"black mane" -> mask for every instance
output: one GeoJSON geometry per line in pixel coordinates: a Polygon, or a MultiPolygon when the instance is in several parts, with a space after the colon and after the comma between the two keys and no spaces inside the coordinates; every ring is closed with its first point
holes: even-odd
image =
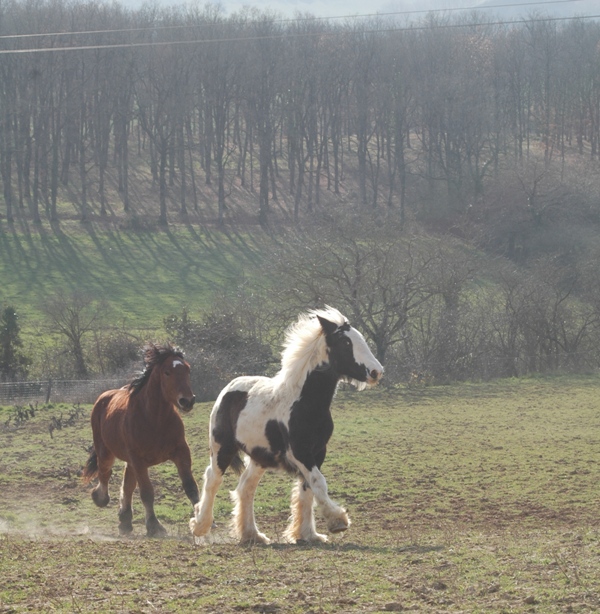
{"type": "Polygon", "coordinates": [[[184,353],[178,348],[173,346],[169,343],[161,345],[150,343],[143,347],[144,370],[134,376],[127,386],[128,390],[133,394],[139,392],[147,382],[155,366],[163,363],[167,358],[172,356],[184,360],[184,353]]]}

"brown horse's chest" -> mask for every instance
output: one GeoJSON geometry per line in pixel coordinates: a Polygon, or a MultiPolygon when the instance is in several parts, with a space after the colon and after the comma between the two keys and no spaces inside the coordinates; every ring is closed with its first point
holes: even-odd
{"type": "Polygon", "coordinates": [[[131,421],[127,430],[129,442],[130,454],[143,461],[149,466],[155,465],[171,460],[176,450],[185,440],[183,426],[178,416],[173,416],[174,419],[150,420],[142,416],[138,416],[131,421]]]}

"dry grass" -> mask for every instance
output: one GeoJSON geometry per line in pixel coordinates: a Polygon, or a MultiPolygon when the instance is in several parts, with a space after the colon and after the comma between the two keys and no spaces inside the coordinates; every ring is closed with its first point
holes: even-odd
{"type": "MultiPolygon", "coordinates": [[[[216,511],[219,526],[210,544],[196,545],[186,531],[190,510],[171,465],[162,466],[153,473],[158,495],[157,513],[169,528],[170,538],[160,540],[145,539],[138,499],[134,538],[118,539],[115,501],[105,510],[96,509],[76,477],[91,436],[86,420],[49,438],[46,428],[54,407],[17,428],[1,426],[0,491],[0,612],[49,611],[80,612],[372,612],[395,611],[446,612],[594,612],[600,610],[600,526],[598,520],[600,432],[600,379],[591,377],[575,379],[516,380],[487,384],[339,394],[334,403],[335,432],[324,468],[332,496],[347,505],[354,523],[346,535],[323,546],[274,544],[268,547],[240,547],[229,540],[226,525],[231,508],[227,491],[234,483],[231,477],[218,495],[216,511]]],[[[259,489],[256,508],[259,527],[277,540],[287,520],[290,479],[280,475],[267,475],[259,489]]],[[[206,461],[206,427],[209,405],[200,405],[185,419],[197,476],[200,480],[206,461]]],[[[118,496],[119,470],[112,483],[112,497],[118,496]]],[[[0,410],[0,424],[4,425],[10,409],[0,410]]]]}

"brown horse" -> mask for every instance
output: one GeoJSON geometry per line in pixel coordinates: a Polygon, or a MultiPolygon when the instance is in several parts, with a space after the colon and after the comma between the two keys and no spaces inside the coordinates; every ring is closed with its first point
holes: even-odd
{"type": "Polygon", "coordinates": [[[190,368],[181,351],[169,345],[159,346],[150,343],[144,349],[144,371],[121,389],[106,391],[99,396],[92,411],[93,448],[82,475],[85,484],[97,476],[99,481],[90,494],[97,507],[105,507],[109,502],[108,484],[116,458],[126,462],[120,495],[119,520],[119,531],[123,536],[132,532],[132,496],[137,483],[145,510],[145,522],[148,536],[161,536],[167,532],[154,513],[154,491],[147,468],[170,460],[176,465],[185,493],[194,506],[199,500],[199,491],[191,470],[191,453],[185,437],[183,422],[177,410],[188,413],[196,401],[190,385],[190,368]]]}

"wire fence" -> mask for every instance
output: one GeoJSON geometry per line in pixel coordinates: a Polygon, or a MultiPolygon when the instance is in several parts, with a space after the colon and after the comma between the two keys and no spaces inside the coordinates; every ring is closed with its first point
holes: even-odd
{"type": "Polygon", "coordinates": [[[120,388],[124,383],[123,378],[118,379],[86,380],[55,380],[51,379],[17,382],[0,382],[0,404],[18,404],[39,402],[44,403],[56,403],[60,402],[79,403],[93,403],[101,392],[110,389],[120,388]]]}
{"type": "MultiPolygon", "coordinates": [[[[419,384],[446,383],[454,381],[485,381],[506,377],[520,377],[535,373],[542,374],[600,374],[600,356],[596,353],[579,352],[548,355],[534,355],[496,356],[483,352],[442,361],[426,358],[390,356],[386,368],[385,384],[392,385],[402,383],[409,385],[419,384]]],[[[45,379],[15,382],[0,382],[0,405],[38,403],[78,403],[93,404],[101,393],[107,390],[121,388],[128,380],[122,376],[104,379],[74,380],[45,379]]],[[[213,401],[227,382],[235,376],[248,373],[228,373],[225,378],[215,376],[216,365],[210,363],[201,369],[197,369],[192,380],[192,386],[198,401],[213,401]]]]}

